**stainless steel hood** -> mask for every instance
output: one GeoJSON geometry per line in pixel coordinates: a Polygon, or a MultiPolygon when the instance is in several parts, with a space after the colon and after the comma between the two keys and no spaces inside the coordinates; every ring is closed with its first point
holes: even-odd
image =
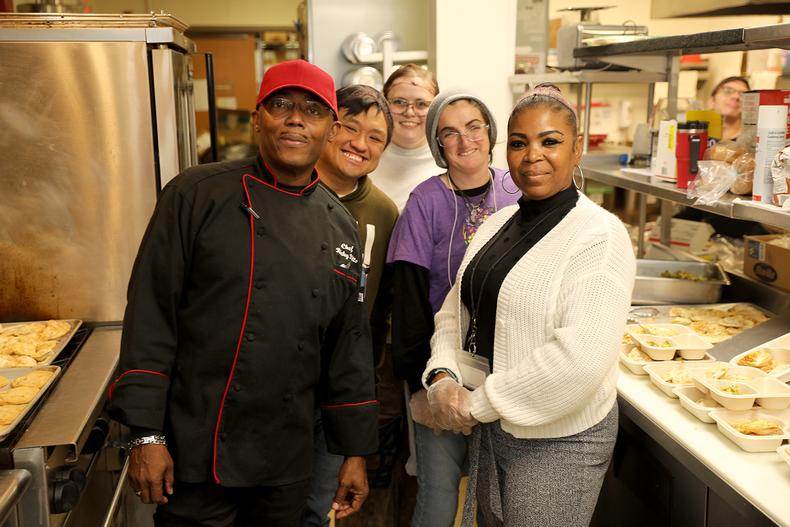
{"type": "Polygon", "coordinates": [[[774,14],[785,15],[790,14],[790,2],[783,0],[651,0],[651,18],[693,17],[774,14]]]}

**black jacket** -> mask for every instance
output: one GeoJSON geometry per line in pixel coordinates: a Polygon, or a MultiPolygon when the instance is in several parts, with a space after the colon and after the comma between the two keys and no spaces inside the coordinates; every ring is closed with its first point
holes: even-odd
{"type": "Polygon", "coordinates": [[[377,450],[377,409],[367,309],[357,296],[361,260],[356,223],[338,200],[315,180],[303,189],[281,188],[260,158],[192,167],[169,183],[162,193],[139,250],[130,281],[121,348],[120,375],[111,388],[111,416],[130,426],[165,431],[179,481],[202,482],[211,477],[225,486],[281,485],[309,478],[312,466],[312,429],[315,404],[320,405],[330,451],[341,455],[368,455],[377,450]]]}

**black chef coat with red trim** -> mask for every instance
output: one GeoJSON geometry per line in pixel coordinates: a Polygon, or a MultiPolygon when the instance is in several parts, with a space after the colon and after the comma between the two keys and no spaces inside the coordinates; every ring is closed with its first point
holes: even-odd
{"type": "Polygon", "coordinates": [[[377,450],[377,408],[367,310],[357,295],[361,261],[356,222],[335,197],[315,180],[303,189],[283,190],[260,158],[192,167],[169,183],[163,191],[142,242],[130,280],[121,347],[119,377],[111,387],[111,416],[130,426],[164,431],[174,460],[176,480],[199,483],[212,477],[225,486],[283,485],[310,477],[314,410],[319,403],[330,451],[342,455],[369,455],[377,450]]]}

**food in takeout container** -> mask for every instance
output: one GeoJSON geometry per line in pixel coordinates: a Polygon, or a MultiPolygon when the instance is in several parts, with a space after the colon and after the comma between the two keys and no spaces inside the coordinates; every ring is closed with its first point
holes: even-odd
{"type": "Polygon", "coordinates": [[[675,387],[682,386],[693,386],[692,376],[695,371],[705,365],[682,362],[668,361],[670,362],[657,362],[645,365],[644,369],[650,377],[652,382],[667,395],[673,398],[677,398],[677,395],[673,391],[675,387]]]}
{"type": "Polygon", "coordinates": [[[710,416],[714,419],[720,432],[738,445],[742,449],[749,452],[766,452],[776,450],[786,438],[790,437],[788,430],[788,423],[785,418],[766,410],[759,410],[735,411],[723,409],[717,409],[710,412],[710,416]]]}
{"type": "Polygon", "coordinates": [[[710,413],[713,409],[722,408],[718,403],[705,394],[700,391],[695,387],[691,386],[674,387],[674,393],[678,396],[681,406],[701,421],[707,423],[714,423],[715,421],[710,417],[710,413]]]}
{"type": "Polygon", "coordinates": [[[742,411],[750,409],[754,406],[756,398],[756,390],[744,382],[724,380],[707,380],[703,382],[709,390],[710,397],[727,409],[737,411],[742,411]]]}
{"type": "Polygon", "coordinates": [[[650,335],[642,335],[631,332],[631,336],[643,352],[650,356],[654,360],[670,360],[675,356],[676,347],[673,340],[668,337],[662,337],[650,335]]]}
{"type": "Polygon", "coordinates": [[[704,393],[708,393],[708,389],[703,380],[747,381],[757,378],[765,377],[767,374],[760,370],[741,366],[737,366],[724,362],[715,362],[694,373],[694,383],[695,387],[704,393]]]}
{"type": "Polygon", "coordinates": [[[45,365],[51,363],[74,334],[81,324],[81,320],[50,320],[46,321],[15,323],[5,323],[0,330],[0,368],[32,367],[38,365],[45,365]]]}
{"type": "Polygon", "coordinates": [[[0,439],[4,438],[9,434],[55,379],[60,371],[60,367],[54,366],[41,366],[33,369],[24,368],[8,369],[0,369],[0,439]]]}
{"type": "Polygon", "coordinates": [[[762,370],[768,374],[779,379],[784,382],[790,381],[790,347],[773,347],[770,345],[766,345],[750,350],[735,356],[730,362],[737,365],[750,367],[762,370]]]}

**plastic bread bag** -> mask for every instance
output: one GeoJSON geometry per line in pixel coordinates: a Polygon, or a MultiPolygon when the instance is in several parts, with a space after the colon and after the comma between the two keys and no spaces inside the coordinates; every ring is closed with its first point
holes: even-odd
{"type": "Polygon", "coordinates": [[[730,164],[723,161],[719,161],[704,160],[698,162],[699,171],[694,180],[689,183],[686,195],[690,198],[697,198],[695,204],[709,205],[715,203],[719,198],[725,194],[736,180],[737,174],[730,164]]]}
{"type": "Polygon", "coordinates": [[[732,163],[732,167],[735,171],[737,175],[735,181],[730,188],[730,192],[741,195],[751,194],[755,167],[755,156],[753,152],[747,152],[736,158],[732,163]]]}
{"type": "Polygon", "coordinates": [[[790,185],[790,146],[786,146],[785,148],[778,152],[772,162],[770,167],[773,184],[773,192],[772,203],[783,207],[784,208],[790,209],[790,192],[787,190],[790,185]]]}
{"type": "Polygon", "coordinates": [[[734,141],[728,140],[724,140],[718,142],[713,146],[705,150],[703,158],[706,160],[723,161],[731,163],[748,150],[734,141]]]}

